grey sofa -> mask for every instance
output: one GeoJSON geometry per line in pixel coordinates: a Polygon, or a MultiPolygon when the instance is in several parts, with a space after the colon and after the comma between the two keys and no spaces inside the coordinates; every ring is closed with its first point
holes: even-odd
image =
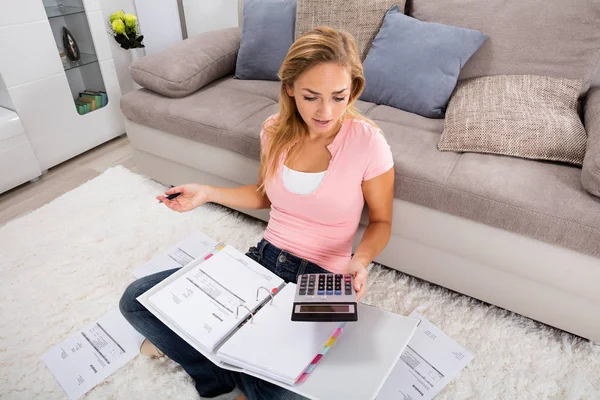
{"type": "MultiPolygon", "coordinates": [[[[392,239],[376,261],[387,266],[593,340],[600,340],[600,198],[584,189],[582,179],[592,192],[600,173],[595,168],[600,165],[600,75],[590,89],[582,94],[583,116],[588,134],[586,161],[591,167],[583,169],[563,164],[487,154],[440,152],[436,146],[444,126],[444,119],[429,119],[391,107],[358,101],[358,109],[381,127],[394,153],[396,177],[392,239]]],[[[259,133],[262,122],[277,111],[279,83],[271,81],[246,81],[232,78],[241,36],[238,28],[232,28],[193,37],[162,53],[139,60],[132,67],[133,78],[145,88],[123,95],[120,105],[126,118],[126,127],[139,171],[165,184],[174,185],[191,182],[228,186],[255,183],[258,175],[259,157],[259,133]],[[161,86],[161,94],[149,89],[161,86]]],[[[268,211],[239,210],[267,221],[268,211]]],[[[365,212],[356,244],[367,221],[365,212]]]]}

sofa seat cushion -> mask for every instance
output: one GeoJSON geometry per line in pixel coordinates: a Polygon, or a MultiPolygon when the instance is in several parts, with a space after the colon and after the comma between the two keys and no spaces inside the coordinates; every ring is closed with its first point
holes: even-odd
{"type": "Polygon", "coordinates": [[[443,120],[429,119],[389,107],[377,106],[369,112],[369,116],[382,128],[394,155],[396,176],[395,197],[444,212],[585,253],[600,257],[600,199],[585,192],[580,180],[581,168],[559,163],[528,160],[506,156],[470,153],[441,152],[436,149],[443,127],[443,120]]]}
{"type": "MultiPolygon", "coordinates": [[[[400,199],[544,241],[600,257],[600,199],[586,192],[581,185],[581,168],[556,163],[536,161],[498,155],[446,152],[436,150],[444,124],[443,120],[427,118],[390,107],[359,101],[356,107],[380,126],[393,152],[396,176],[395,197],[400,199]]],[[[278,82],[244,81],[225,78],[185,98],[178,99],[166,98],[144,89],[128,93],[121,98],[121,107],[126,117],[135,122],[206,144],[234,151],[258,160],[260,153],[259,135],[262,124],[267,117],[277,112],[276,94],[280,88],[278,82]]]]}
{"type": "Polygon", "coordinates": [[[134,122],[193,140],[230,150],[258,159],[260,154],[259,141],[260,126],[267,118],[277,112],[277,101],[273,99],[273,85],[278,86],[278,82],[234,80],[231,76],[220,80],[184,98],[169,98],[145,89],[130,92],[121,97],[121,108],[125,116],[134,122]]]}

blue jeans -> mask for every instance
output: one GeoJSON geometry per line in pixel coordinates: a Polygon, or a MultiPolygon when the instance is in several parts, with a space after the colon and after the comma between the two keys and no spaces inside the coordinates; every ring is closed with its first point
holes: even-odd
{"type": "MultiPolygon", "coordinates": [[[[174,269],[155,274],[139,279],[128,286],[120,301],[120,311],[130,324],[170,358],[180,364],[187,373],[194,379],[196,388],[200,396],[209,398],[231,392],[236,386],[251,400],[267,400],[271,399],[288,400],[305,399],[304,397],[281,387],[246,374],[223,369],[214,364],[176,334],[159,320],[140,303],[136,298],[178,270],[174,269]]],[[[317,265],[280,249],[263,239],[257,245],[250,248],[246,255],[281,277],[284,281],[296,283],[297,276],[304,273],[324,273],[328,272],[317,265]]]]}

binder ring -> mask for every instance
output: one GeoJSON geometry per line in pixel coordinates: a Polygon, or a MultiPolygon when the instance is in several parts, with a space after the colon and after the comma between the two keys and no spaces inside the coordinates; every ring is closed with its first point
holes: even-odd
{"type": "Polygon", "coordinates": [[[267,288],[263,286],[260,286],[257,290],[256,297],[257,302],[258,300],[259,292],[261,288],[266,290],[271,298],[270,306],[271,305],[272,305],[274,297],[270,290],[267,288]]]}
{"type": "Polygon", "coordinates": [[[236,312],[236,319],[238,318],[239,314],[239,308],[242,307],[246,308],[249,311],[251,315],[251,323],[253,323],[253,318],[254,316],[252,312],[245,304],[242,304],[238,306],[236,312]]]}

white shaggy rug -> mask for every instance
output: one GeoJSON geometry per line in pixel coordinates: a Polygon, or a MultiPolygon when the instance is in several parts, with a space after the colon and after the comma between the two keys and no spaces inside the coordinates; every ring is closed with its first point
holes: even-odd
{"type": "MultiPolygon", "coordinates": [[[[39,356],[79,328],[98,318],[117,305],[122,292],[133,279],[131,273],[133,269],[198,228],[218,240],[224,240],[243,251],[259,240],[265,227],[263,223],[214,205],[207,205],[189,213],[176,213],[157,203],[155,196],[165,190],[164,186],[118,166],[35,211],[0,227],[0,399],[66,399],[66,396],[39,356]]],[[[370,271],[368,293],[364,302],[405,315],[417,310],[475,355],[474,359],[461,374],[438,395],[437,399],[600,399],[600,346],[518,316],[383,267],[376,266],[370,271]]],[[[138,356],[89,393],[86,399],[198,399],[191,380],[178,365],[168,360],[154,360],[138,356]]]]}

